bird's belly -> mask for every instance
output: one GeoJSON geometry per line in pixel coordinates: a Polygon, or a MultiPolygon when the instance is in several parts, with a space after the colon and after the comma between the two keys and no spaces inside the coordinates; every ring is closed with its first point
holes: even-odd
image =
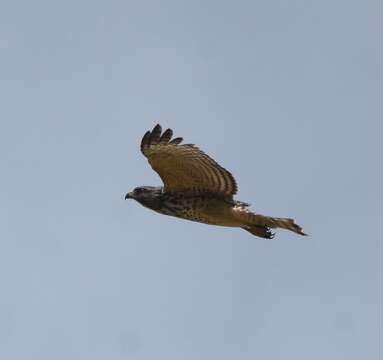
{"type": "Polygon", "coordinates": [[[199,200],[194,199],[191,201],[180,201],[167,204],[157,211],[163,214],[172,216],[188,220],[207,224],[225,226],[234,227],[239,226],[239,222],[233,215],[232,206],[224,201],[218,200],[199,200]]]}

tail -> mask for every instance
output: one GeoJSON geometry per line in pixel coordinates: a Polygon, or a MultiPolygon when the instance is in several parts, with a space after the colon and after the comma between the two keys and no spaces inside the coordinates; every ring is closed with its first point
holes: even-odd
{"type": "Polygon", "coordinates": [[[247,213],[248,218],[249,222],[244,226],[242,228],[254,235],[260,237],[268,239],[272,239],[275,234],[271,232],[271,228],[281,228],[292,231],[298,234],[306,236],[301,227],[295,223],[293,219],[289,218],[278,218],[265,216],[251,213],[247,213]]]}

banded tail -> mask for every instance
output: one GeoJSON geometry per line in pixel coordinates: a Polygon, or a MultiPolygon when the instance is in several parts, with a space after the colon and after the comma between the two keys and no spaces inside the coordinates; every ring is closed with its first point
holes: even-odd
{"type": "Polygon", "coordinates": [[[246,213],[247,217],[246,225],[242,227],[245,230],[256,236],[268,239],[272,239],[275,234],[270,230],[273,228],[280,228],[292,231],[300,235],[306,236],[307,234],[304,233],[302,228],[297,224],[290,218],[282,218],[270,217],[251,213],[246,213]]]}

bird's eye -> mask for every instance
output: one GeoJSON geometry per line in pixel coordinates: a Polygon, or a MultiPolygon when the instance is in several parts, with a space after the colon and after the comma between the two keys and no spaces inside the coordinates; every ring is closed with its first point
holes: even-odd
{"type": "Polygon", "coordinates": [[[143,192],[141,188],[137,188],[136,190],[135,188],[135,193],[137,194],[141,194],[143,192]]]}

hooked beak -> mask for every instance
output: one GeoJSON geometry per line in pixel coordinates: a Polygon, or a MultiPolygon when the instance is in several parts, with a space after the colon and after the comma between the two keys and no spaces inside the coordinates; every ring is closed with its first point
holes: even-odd
{"type": "Polygon", "coordinates": [[[129,199],[133,198],[133,193],[131,192],[127,193],[125,196],[125,200],[128,199],[129,199]]]}

